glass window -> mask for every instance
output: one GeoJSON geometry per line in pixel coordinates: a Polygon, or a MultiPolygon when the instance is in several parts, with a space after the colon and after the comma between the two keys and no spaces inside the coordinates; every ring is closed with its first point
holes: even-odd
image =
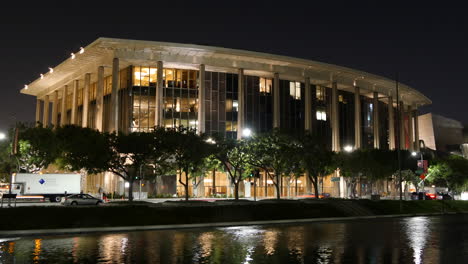
{"type": "Polygon", "coordinates": [[[272,83],[272,79],[263,78],[259,78],[259,89],[260,93],[271,93],[272,83]]]}
{"type": "Polygon", "coordinates": [[[232,108],[233,112],[238,112],[238,101],[237,100],[233,100],[232,104],[232,108]]]}
{"type": "Polygon", "coordinates": [[[291,96],[296,100],[300,100],[301,98],[301,83],[299,82],[290,82],[290,96],[291,96]]]}
{"type": "Polygon", "coordinates": [[[165,82],[164,86],[167,87],[174,87],[175,85],[174,80],[175,82],[174,70],[170,69],[167,69],[163,72],[165,72],[164,76],[165,82]]]}
{"type": "Polygon", "coordinates": [[[320,86],[316,86],[316,99],[319,101],[325,101],[325,87],[320,86]]]}
{"type": "Polygon", "coordinates": [[[153,79],[155,83],[156,81],[156,68],[151,69],[148,67],[140,67],[136,66],[138,67],[134,67],[133,82],[134,86],[149,86],[150,84],[150,77],[151,75],[153,79]]]}
{"type": "Polygon", "coordinates": [[[317,120],[326,121],[327,119],[327,115],[325,110],[321,109],[320,109],[316,111],[316,118],[317,120]]]}

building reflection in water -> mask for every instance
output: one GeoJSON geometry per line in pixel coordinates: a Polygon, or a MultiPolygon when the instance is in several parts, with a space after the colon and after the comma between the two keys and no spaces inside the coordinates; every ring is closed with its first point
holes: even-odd
{"type": "Polygon", "coordinates": [[[429,231],[430,219],[427,217],[409,217],[411,218],[406,218],[403,222],[407,237],[409,241],[409,245],[413,251],[413,259],[415,264],[423,263],[422,261],[423,251],[428,240],[429,236],[429,231]]]}
{"type": "Polygon", "coordinates": [[[150,231],[109,234],[93,234],[73,236],[51,236],[38,239],[31,238],[9,239],[0,240],[0,263],[181,263],[334,263],[453,263],[457,261],[443,262],[448,259],[457,259],[456,255],[440,257],[445,245],[454,248],[458,246],[463,253],[464,241],[464,222],[454,225],[445,217],[443,223],[439,218],[413,217],[414,218],[372,220],[342,223],[318,223],[291,225],[263,226],[249,226],[218,228],[150,231]],[[453,234],[441,245],[440,236],[456,227],[459,235],[453,234]]]}
{"type": "Polygon", "coordinates": [[[38,263],[39,261],[41,250],[41,246],[42,240],[40,239],[35,239],[34,242],[34,248],[33,255],[33,259],[32,259],[34,263],[38,263]]]}
{"type": "Polygon", "coordinates": [[[99,259],[102,261],[107,261],[112,263],[121,262],[124,260],[124,257],[127,252],[128,242],[128,234],[113,234],[109,235],[102,235],[99,240],[98,245],[99,259]]]}

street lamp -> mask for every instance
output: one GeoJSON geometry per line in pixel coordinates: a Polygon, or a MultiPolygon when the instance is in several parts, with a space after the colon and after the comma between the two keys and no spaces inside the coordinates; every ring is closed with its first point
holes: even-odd
{"type": "Polygon", "coordinates": [[[0,140],[5,140],[6,138],[6,134],[2,132],[0,132],[0,140]]]}
{"type": "Polygon", "coordinates": [[[252,133],[251,129],[247,128],[244,128],[242,131],[242,137],[250,137],[252,133]]]}
{"type": "MultiPolygon", "coordinates": [[[[424,163],[422,150],[420,153],[419,151],[420,155],[420,163],[423,170],[424,172],[424,163]]],[[[425,179],[426,178],[422,179],[422,191],[423,193],[425,192],[424,188],[425,188],[424,184],[425,179]]],[[[414,151],[410,154],[414,157],[416,157],[418,153],[416,152],[414,151]]],[[[424,193],[423,199],[424,201],[425,199],[425,194],[424,193]]]]}
{"type": "Polygon", "coordinates": [[[217,142],[212,138],[210,137],[206,139],[205,142],[209,143],[210,144],[214,144],[217,142]]]}
{"type": "Polygon", "coordinates": [[[349,145],[345,145],[347,146],[344,146],[344,149],[343,147],[344,151],[348,152],[348,153],[353,151],[353,147],[349,145]]]}

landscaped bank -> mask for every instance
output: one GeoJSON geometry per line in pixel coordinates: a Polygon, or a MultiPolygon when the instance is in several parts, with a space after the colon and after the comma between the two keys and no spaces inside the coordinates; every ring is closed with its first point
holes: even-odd
{"type": "Polygon", "coordinates": [[[468,212],[468,202],[460,201],[402,201],[402,209],[400,213],[400,201],[343,200],[325,200],[321,201],[307,200],[283,200],[279,201],[269,200],[270,201],[251,202],[247,201],[241,202],[223,201],[210,203],[206,202],[169,202],[158,204],[145,203],[141,202],[132,204],[125,203],[88,207],[24,207],[0,209],[0,230],[5,231],[17,230],[71,228],[134,226],[191,224],[223,222],[260,221],[290,219],[323,218],[403,214],[416,214],[450,212],[468,212]]]}

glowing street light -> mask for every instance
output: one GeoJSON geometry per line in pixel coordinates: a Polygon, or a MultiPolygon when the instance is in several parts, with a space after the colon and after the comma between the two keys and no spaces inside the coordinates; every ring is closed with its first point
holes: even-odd
{"type": "Polygon", "coordinates": [[[248,128],[244,128],[242,131],[242,136],[245,137],[250,137],[252,133],[251,129],[248,128]]]}
{"type": "Polygon", "coordinates": [[[214,139],[210,137],[206,139],[206,142],[210,144],[215,144],[216,143],[214,139]]]}
{"type": "Polygon", "coordinates": [[[6,138],[6,134],[2,132],[0,132],[0,140],[5,140],[6,138]]]}
{"type": "Polygon", "coordinates": [[[417,152],[414,152],[414,151],[410,154],[414,157],[418,156],[417,155],[417,152]]]}
{"type": "Polygon", "coordinates": [[[345,145],[347,146],[344,146],[344,151],[348,152],[352,152],[353,151],[353,147],[349,145],[345,145]]]}

